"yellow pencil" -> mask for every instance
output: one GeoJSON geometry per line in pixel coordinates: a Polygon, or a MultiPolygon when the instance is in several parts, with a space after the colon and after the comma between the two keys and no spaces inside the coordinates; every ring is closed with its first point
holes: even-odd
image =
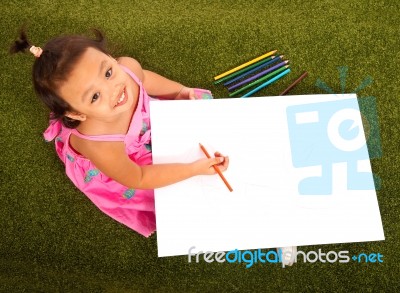
{"type": "Polygon", "coordinates": [[[216,80],[226,76],[243,68],[254,63],[272,55],[278,51],[276,50],[274,50],[256,58],[245,63],[230,70],[215,77],[213,78],[216,80]]]}

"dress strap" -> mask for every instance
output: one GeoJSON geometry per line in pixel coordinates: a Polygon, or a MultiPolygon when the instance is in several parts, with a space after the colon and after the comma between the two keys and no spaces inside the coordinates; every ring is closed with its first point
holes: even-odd
{"type": "Polygon", "coordinates": [[[81,138],[94,141],[124,141],[125,139],[125,135],[120,134],[112,135],[85,135],[81,133],[77,130],[72,128],[71,133],[81,138]]]}
{"type": "Polygon", "coordinates": [[[62,130],[62,124],[60,120],[61,119],[52,119],[50,114],[50,119],[48,128],[47,128],[43,134],[45,141],[49,142],[56,138],[56,136],[60,134],[62,130]]]}

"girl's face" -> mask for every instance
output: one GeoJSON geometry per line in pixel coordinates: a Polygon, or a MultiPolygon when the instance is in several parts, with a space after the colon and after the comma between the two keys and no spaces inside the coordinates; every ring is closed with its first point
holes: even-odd
{"type": "Polygon", "coordinates": [[[70,118],[82,121],[88,119],[92,119],[107,122],[113,122],[122,114],[131,109],[134,101],[133,94],[135,85],[125,72],[121,68],[115,59],[94,48],[89,47],[82,56],[71,73],[66,82],[62,84],[59,90],[61,97],[70,104],[74,111],[66,114],[70,118]]]}

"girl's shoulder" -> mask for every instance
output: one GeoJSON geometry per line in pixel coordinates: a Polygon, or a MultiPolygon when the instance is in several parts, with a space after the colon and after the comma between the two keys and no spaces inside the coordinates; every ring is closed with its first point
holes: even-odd
{"type": "Polygon", "coordinates": [[[103,154],[108,154],[111,152],[115,151],[116,145],[120,145],[124,147],[124,141],[98,141],[86,139],[76,136],[72,132],[68,139],[69,146],[76,154],[82,157],[91,161],[96,161],[98,160],[97,156],[99,155],[107,157],[107,156],[103,154]]]}
{"type": "Polygon", "coordinates": [[[132,71],[139,79],[139,80],[143,81],[144,76],[143,69],[140,64],[136,59],[129,57],[120,57],[116,59],[119,65],[120,64],[126,67],[132,71]]]}

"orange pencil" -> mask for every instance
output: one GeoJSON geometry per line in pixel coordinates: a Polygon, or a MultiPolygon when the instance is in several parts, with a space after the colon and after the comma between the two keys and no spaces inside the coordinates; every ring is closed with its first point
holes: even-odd
{"type": "MultiPolygon", "coordinates": [[[[233,191],[232,187],[230,185],[227,181],[225,177],[223,175],[219,168],[215,165],[213,165],[213,166],[215,170],[221,178],[231,193],[233,191]]],[[[211,157],[205,148],[200,142],[199,144],[201,149],[206,156],[207,158],[211,158],[211,157]]]]}

